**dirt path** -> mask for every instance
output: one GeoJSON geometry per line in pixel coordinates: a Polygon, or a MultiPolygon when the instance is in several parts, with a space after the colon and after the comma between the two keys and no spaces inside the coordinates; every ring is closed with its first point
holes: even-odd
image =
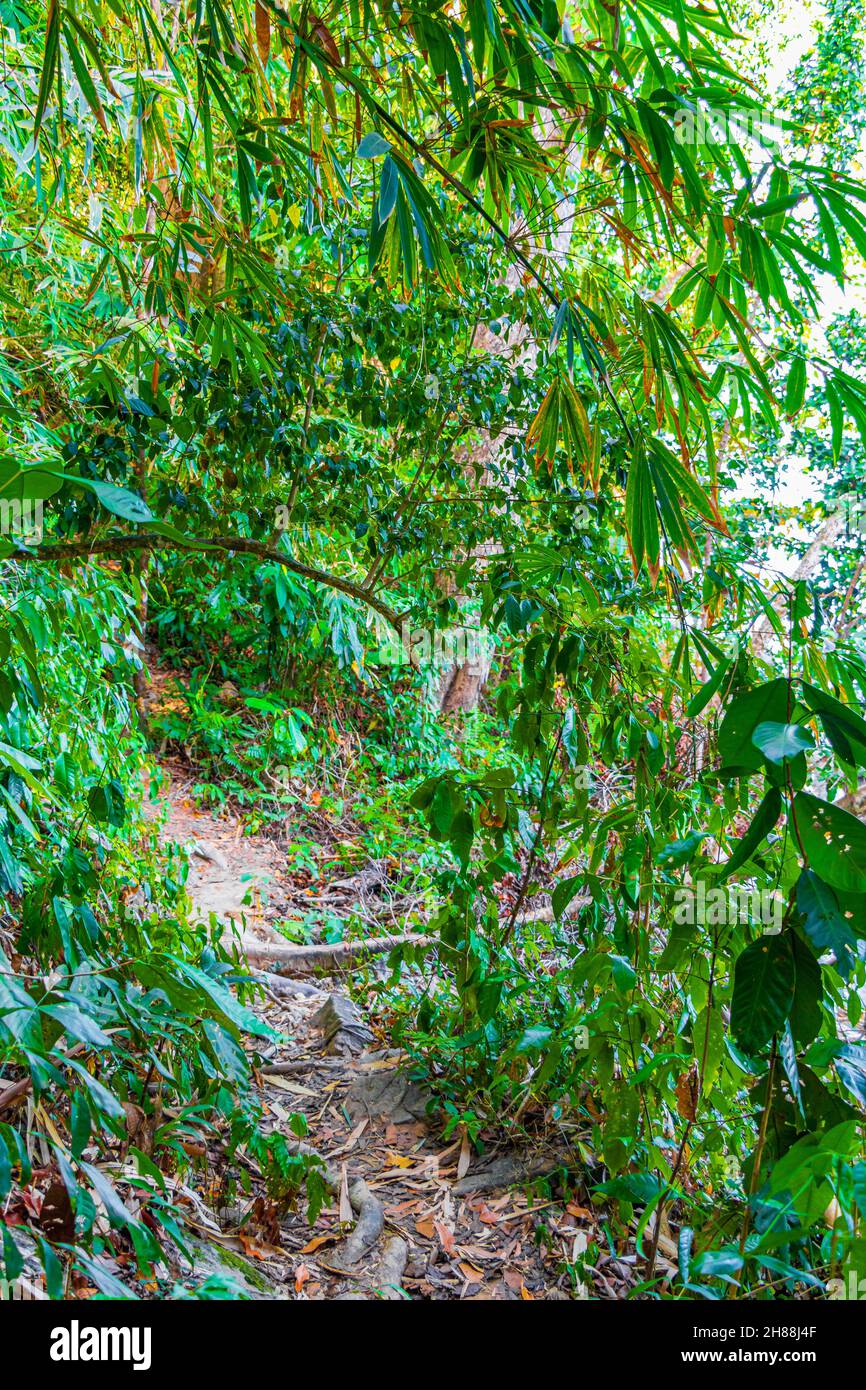
{"type": "MultiPolygon", "coordinates": [[[[269,1125],[288,1136],[290,1114],[303,1112],[309,1125],[308,1141],[328,1164],[336,1190],[311,1229],[303,1211],[281,1213],[256,1184],[250,1198],[223,1211],[219,1223],[200,1206],[196,1220],[206,1228],[203,1269],[228,1261],[252,1296],[265,1298],[562,1299],[582,1296],[571,1271],[596,1231],[587,1197],[559,1199],[555,1178],[530,1204],[520,1183],[553,1164],[550,1152],[490,1152],[479,1158],[460,1129],[446,1141],[440,1123],[428,1113],[429,1096],[407,1076],[404,1057],[388,1049],[375,1018],[350,998],[346,974],[291,979],[265,972],[259,975],[266,993],[258,1013],[288,1041],[273,1047],[259,1078],[269,1125]]],[[[200,812],[169,787],[163,798],[167,812],[162,839],[186,845],[190,859],[188,890],[198,912],[241,922],[248,937],[268,942],[277,936],[274,923],[285,919],[290,902],[283,852],[267,838],[245,839],[237,822],[200,812]]],[[[622,1296],[634,1273],[605,1254],[598,1262],[607,1297],[622,1296]]]]}

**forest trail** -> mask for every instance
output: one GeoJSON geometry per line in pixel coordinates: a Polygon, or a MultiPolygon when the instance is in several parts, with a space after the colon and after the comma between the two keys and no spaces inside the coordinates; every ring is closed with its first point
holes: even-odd
{"type": "MultiPolygon", "coordinates": [[[[388,1048],[373,1007],[365,1006],[363,980],[376,976],[370,964],[350,978],[339,966],[293,978],[250,968],[264,988],[255,1010],[282,1038],[266,1049],[267,1065],[256,1074],[270,1127],[290,1137],[289,1115],[301,1112],[308,1122],[307,1142],[326,1161],[335,1190],[312,1227],[301,1200],[297,1211],[281,1212],[254,1174],[249,1196],[221,1211],[219,1222],[198,1202],[196,1219],[204,1233],[202,1266],[209,1270],[227,1262],[254,1298],[519,1299],[620,1298],[635,1280],[634,1253],[602,1252],[590,1277],[598,1287],[585,1291],[572,1273],[595,1234],[596,1215],[586,1195],[564,1194],[556,1178],[529,1203],[524,1184],[530,1175],[542,1175],[569,1156],[546,1149],[509,1151],[492,1146],[482,1157],[460,1129],[443,1139],[441,1122],[427,1114],[428,1094],[407,1076],[403,1055],[388,1048]]],[[[285,940],[272,924],[285,920],[292,901],[284,851],[267,836],[246,837],[240,820],[196,809],[166,768],[166,783],[150,814],[162,816],[161,838],[185,847],[191,865],[187,889],[198,915],[215,914],[249,941],[285,940]]],[[[210,1193],[221,1180],[219,1154],[207,1152],[198,1176],[210,1193]]]]}

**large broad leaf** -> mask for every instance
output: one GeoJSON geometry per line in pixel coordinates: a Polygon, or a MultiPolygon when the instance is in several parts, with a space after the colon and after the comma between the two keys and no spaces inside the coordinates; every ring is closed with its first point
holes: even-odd
{"type": "Polygon", "coordinates": [[[786,934],[764,936],[747,947],[740,955],[735,963],[734,988],[730,1018],[731,1030],[736,1044],[750,1054],[757,1054],[783,1026],[793,1004],[796,981],[796,971],[790,937],[786,934]]]}
{"type": "Polygon", "coordinates": [[[731,702],[719,729],[718,748],[723,765],[756,770],[761,767],[764,756],[752,741],[752,735],[761,724],[768,722],[785,723],[787,719],[789,696],[788,680],[779,677],[752,690],[738,694],[731,702]]]}
{"type": "Polygon", "coordinates": [[[95,481],[76,477],[70,480],[92,491],[100,502],[107,510],[124,519],[134,522],[145,522],[154,520],[151,510],[139,495],[129,490],[103,481],[95,481]]]}
{"type": "Polygon", "coordinates": [[[845,918],[835,893],[812,870],[804,869],[797,883],[797,906],[803,917],[803,926],[807,936],[819,954],[830,951],[833,955],[840,973],[847,979],[855,962],[858,940],[845,918]]]}
{"type": "Polygon", "coordinates": [[[858,1101],[860,1105],[866,1107],[866,1045],[850,1045],[843,1048],[833,1061],[841,1082],[858,1101]]]}
{"type": "Polygon", "coordinates": [[[5,1046],[9,1039],[3,1036],[7,1029],[17,1043],[24,1047],[40,1048],[43,1044],[39,1009],[36,1000],[32,998],[19,980],[5,954],[0,949],[0,1038],[5,1046]]]}
{"type": "Polygon", "coordinates": [[[854,935],[861,939],[866,938],[866,892],[854,893],[837,890],[837,895],[843,916],[854,935]]]}
{"type": "Polygon", "coordinates": [[[866,766],[866,721],[853,709],[813,685],[803,681],[802,685],[804,701],[818,716],[834,751],[845,761],[853,765],[866,766]]]}
{"type": "Polygon", "coordinates": [[[94,819],[99,823],[119,827],[123,825],[126,817],[125,799],[122,786],[117,779],[112,779],[104,785],[93,787],[88,794],[88,804],[94,819]]]}
{"type": "Polygon", "coordinates": [[[772,786],[760,804],[750,825],[723,869],[722,881],[749,860],[778,821],[782,808],[782,799],[780,791],[772,786]]]}
{"type": "Polygon", "coordinates": [[[822,712],[819,716],[823,730],[835,754],[844,762],[852,766],[866,767],[866,743],[860,741],[854,734],[849,725],[827,712],[822,712]]]}
{"type": "Polygon", "coordinates": [[[795,799],[793,810],[795,837],[808,858],[809,866],[832,888],[855,893],[866,891],[866,824],[842,809],[804,792],[799,792],[795,799]]]}
{"type": "Polygon", "coordinates": [[[790,938],[795,970],[795,989],[790,1011],[790,1030],[797,1042],[803,1045],[810,1043],[819,1033],[824,1018],[821,1004],[823,996],[823,984],[820,964],[808,944],[792,932],[790,938]]]}
{"type": "Polygon", "coordinates": [[[63,471],[48,464],[25,465],[11,458],[2,458],[0,462],[0,501],[16,502],[22,504],[31,501],[42,501],[52,496],[63,486],[64,478],[63,471]]]}
{"type": "Polygon", "coordinates": [[[814,739],[810,731],[802,725],[777,723],[768,721],[758,725],[752,735],[752,742],[771,763],[778,764],[792,760],[805,750],[814,748],[814,739]]]}

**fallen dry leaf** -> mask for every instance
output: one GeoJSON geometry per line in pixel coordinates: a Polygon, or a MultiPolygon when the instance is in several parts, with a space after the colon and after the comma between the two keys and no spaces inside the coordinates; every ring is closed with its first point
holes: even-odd
{"type": "Polygon", "coordinates": [[[267,1075],[264,1079],[267,1086],[272,1087],[298,1095],[312,1097],[318,1096],[318,1092],[312,1089],[291,1081],[280,1075],[267,1075]]]}
{"type": "Polygon", "coordinates": [[[279,1257],[283,1254],[280,1249],[273,1246],[262,1244],[239,1232],[237,1238],[245,1253],[252,1258],[262,1261],[275,1257],[279,1257]]]}
{"type": "Polygon", "coordinates": [[[322,1246],[332,1243],[341,1238],[335,1233],[331,1233],[313,1237],[299,1252],[304,1255],[313,1253],[322,1246]]]}
{"type": "Polygon", "coordinates": [[[388,1167],[397,1167],[403,1169],[414,1167],[415,1162],[414,1157],[401,1155],[395,1151],[389,1150],[385,1152],[388,1167]]]}
{"type": "Polygon", "coordinates": [[[442,1247],[446,1254],[451,1255],[455,1253],[455,1234],[440,1222],[436,1221],[434,1225],[442,1247]]]}
{"type": "Polygon", "coordinates": [[[459,1158],[458,1160],[456,1174],[458,1181],[462,1179],[468,1171],[471,1161],[471,1149],[468,1132],[464,1131],[462,1138],[459,1158]]]}

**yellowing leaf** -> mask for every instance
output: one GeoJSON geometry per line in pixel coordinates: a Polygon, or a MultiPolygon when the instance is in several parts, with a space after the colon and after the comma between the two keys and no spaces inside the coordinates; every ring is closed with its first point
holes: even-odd
{"type": "Polygon", "coordinates": [[[403,1169],[413,1167],[415,1161],[413,1157],[404,1156],[394,1151],[388,1150],[386,1153],[387,1163],[389,1167],[397,1167],[403,1169]]]}

